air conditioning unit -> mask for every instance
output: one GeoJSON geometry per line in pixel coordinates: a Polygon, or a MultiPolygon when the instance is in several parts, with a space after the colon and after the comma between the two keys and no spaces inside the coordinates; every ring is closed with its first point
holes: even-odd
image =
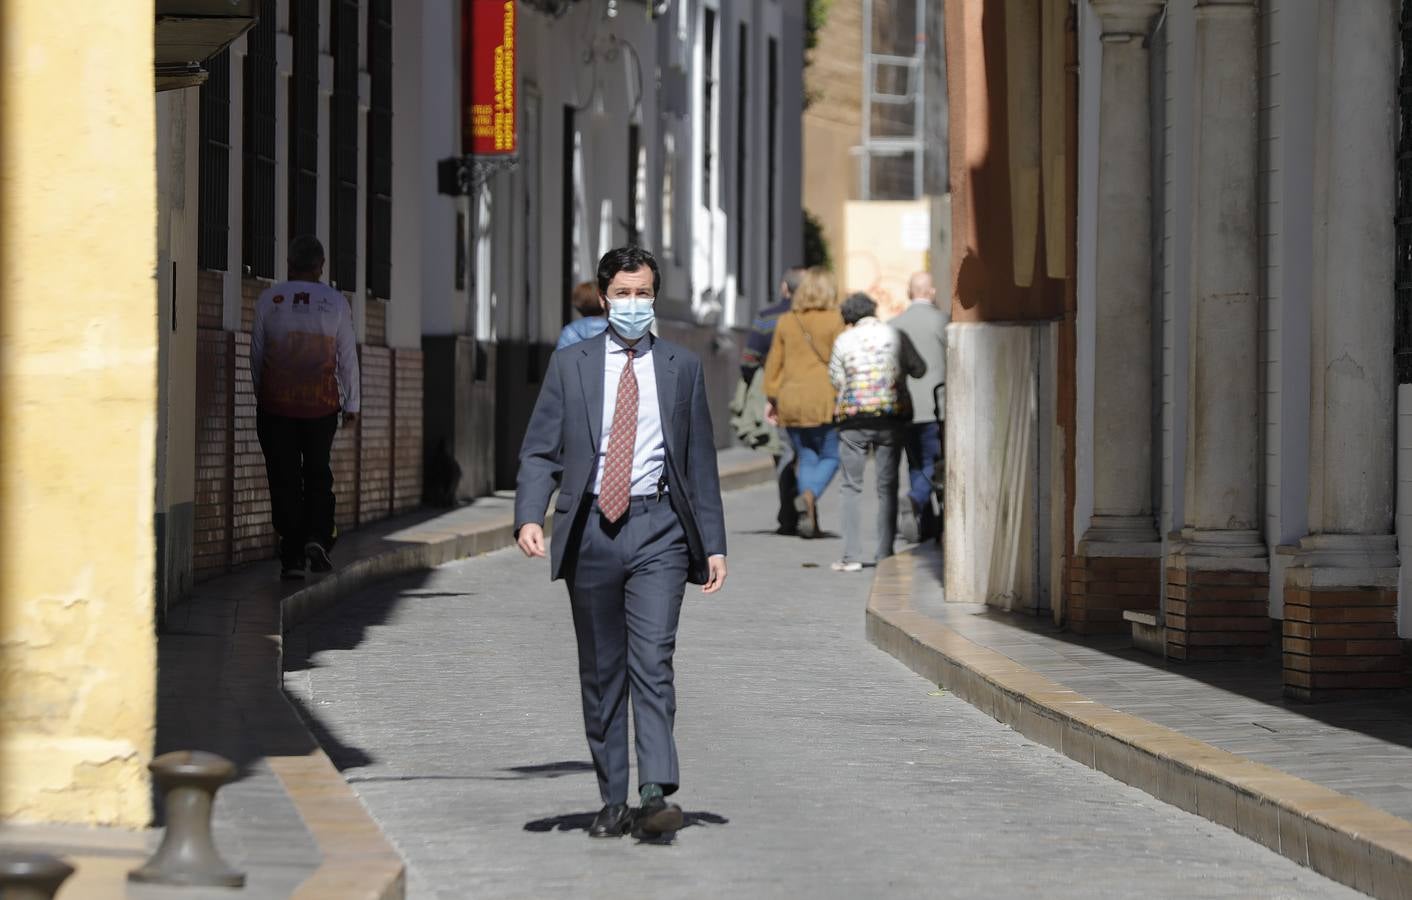
{"type": "Polygon", "coordinates": [[[158,91],[193,86],[204,82],[206,75],[203,65],[258,22],[260,0],[156,0],[155,50],[156,87],[158,91]]]}

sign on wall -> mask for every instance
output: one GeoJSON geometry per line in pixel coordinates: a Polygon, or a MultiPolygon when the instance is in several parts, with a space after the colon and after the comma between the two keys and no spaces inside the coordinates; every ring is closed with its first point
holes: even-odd
{"type": "Polygon", "coordinates": [[[462,151],[465,155],[498,157],[511,156],[517,153],[516,104],[517,43],[516,39],[517,17],[515,0],[463,0],[462,33],[462,151]]]}

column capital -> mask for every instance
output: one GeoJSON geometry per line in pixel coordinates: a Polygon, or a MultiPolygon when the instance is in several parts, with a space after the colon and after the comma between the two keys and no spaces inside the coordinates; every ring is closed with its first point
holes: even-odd
{"type": "Polygon", "coordinates": [[[1165,0],[1089,0],[1091,8],[1099,16],[1103,40],[1108,41],[1136,38],[1146,39],[1155,18],[1165,7],[1165,0]]]}

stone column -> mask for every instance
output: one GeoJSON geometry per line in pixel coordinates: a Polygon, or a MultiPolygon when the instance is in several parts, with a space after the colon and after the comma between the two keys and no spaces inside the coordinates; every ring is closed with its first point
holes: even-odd
{"type": "Polygon", "coordinates": [[[1093,518],[1076,551],[1069,609],[1070,626],[1081,633],[1122,631],[1124,609],[1154,610],[1158,603],[1160,546],[1154,524],[1151,480],[1152,468],[1151,239],[1152,217],[1151,122],[1148,35],[1163,0],[1088,0],[1101,22],[1102,53],[1098,147],[1095,380],[1093,439],[1093,518]]]}
{"type": "Polygon", "coordinates": [[[1256,0],[1198,0],[1195,7],[1194,190],[1189,317],[1188,426],[1185,460],[1185,523],[1167,561],[1166,655],[1180,660],[1260,655],[1269,641],[1267,553],[1260,528],[1258,141],[1258,29],[1256,0]]]}
{"type": "Polygon", "coordinates": [[[1393,533],[1395,385],[1393,365],[1393,307],[1395,167],[1398,59],[1397,1],[1365,0],[1353,4],[1321,0],[1315,127],[1314,291],[1312,316],[1309,535],[1301,539],[1285,580],[1284,660],[1286,693],[1305,699],[1349,689],[1406,686],[1407,678],[1396,630],[1398,557],[1393,533]]]}

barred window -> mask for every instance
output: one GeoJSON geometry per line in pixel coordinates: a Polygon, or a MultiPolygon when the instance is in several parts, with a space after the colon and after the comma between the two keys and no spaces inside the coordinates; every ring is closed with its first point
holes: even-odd
{"type": "Polygon", "coordinates": [[[261,6],[261,19],[248,35],[248,50],[244,65],[243,231],[242,236],[243,262],[251,275],[273,279],[275,268],[276,85],[278,77],[275,45],[277,0],[266,0],[261,6]]]}
{"type": "Polygon", "coordinates": [[[293,38],[293,73],[291,78],[289,110],[290,124],[288,223],[290,237],[317,233],[319,62],[319,0],[292,0],[291,15],[291,31],[293,38]]]}
{"type": "Polygon", "coordinates": [[[700,142],[702,157],[702,200],[700,205],[710,208],[715,205],[715,198],[712,193],[712,178],[716,161],[714,155],[716,100],[716,13],[712,8],[706,8],[703,15],[702,98],[703,116],[697,125],[700,129],[700,142]]]}
{"type": "Polygon", "coordinates": [[[779,83],[779,51],[777,39],[771,38],[768,43],[767,150],[766,168],[767,176],[767,206],[766,225],[768,232],[766,243],[767,257],[763,271],[764,283],[761,295],[761,304],[769,303],[775,291],[773,279],[778,277],[782,267],[781,254],[778,247],[778,155],[780,88],[779,83]]]}
{"type": "Polygon", "coordinates": [[[223,271],[228,267],[230,143],[230,59],[228,51],[223,51],[208,61],[209,77],[199,90],[199,202],[198,225],[198,265],[205,269],[223,271]]]}
{"type": "Polygon", "coordinates": [[[330,108],[330,170],[331,174],[329,267],[331,280],[342,290],[355,290],[357,285],[357,254],[356,249],[358,189],[358,146],[359,0],[332,0],[331,41],[334,59],[334,80],[330,108]]]}
{"type": "Polygon", "coordinates": [[[368,25],[368,65],[371,81],[370,106],[368,116],[367,283],[370,293],[385,300],[391,297],[392,159],[392,0],[371,0],[368,25]]]}
{"type": "Polygon", "coordinates": [[[1397,157],[1395,291],[1395,365],[1398,384],[1412,384],[1412,1],[1402,0],[1400,23],[1401,51],[1401,76],[1398,83],[1399,117],[1399,137],[1397,157]]]}

